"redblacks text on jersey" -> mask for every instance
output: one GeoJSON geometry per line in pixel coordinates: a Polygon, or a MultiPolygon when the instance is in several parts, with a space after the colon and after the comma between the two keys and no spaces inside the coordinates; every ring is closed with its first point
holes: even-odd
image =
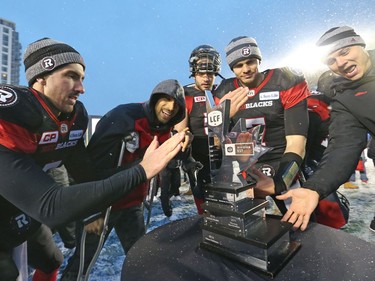
{"type": "MultiPolygon", "coordinates": [[[[286,144],[285,136],[290,135],[307,135],[307,126],[298,126],[299,118],[287,118],[287,111],[305,101],[310,94],[305,79],[302,75],[292,71],[288,68],[277,68],[263,72],[265,78],[260,85],[256,88],[249,89],[248,100],[239,110],[232,120],[234,124],[241,118],[245,118],[247,129],[257,125],[264,125],[262,140],[266,146],[274,148],[262,157],[259,161],[279,159],[285,150],[286,144]]],[[[230,78],[223,81],[214,92],[216,103],[227,93],[241,86],[240,81],[236,78],[230,78]]]]}

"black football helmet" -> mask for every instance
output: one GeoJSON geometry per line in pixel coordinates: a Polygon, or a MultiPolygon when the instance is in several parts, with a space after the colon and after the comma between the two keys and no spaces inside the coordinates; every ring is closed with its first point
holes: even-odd
{"type": "Polygon", "coordinates": [[[190,77],[194,77],[196,73],[212,73],[215,75],[220,75],[221,67],[221,59],[220,55],[212,46],[208,45],[200,45],[193,50],[190,56],[189,61],[189,69],[191,73],[190,77]]]}

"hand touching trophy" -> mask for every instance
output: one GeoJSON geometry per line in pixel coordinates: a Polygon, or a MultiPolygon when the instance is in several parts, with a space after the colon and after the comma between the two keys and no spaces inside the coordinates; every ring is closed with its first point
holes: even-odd
{"type": "Polygon", "coordinates": [[[290,240],[289,233],[292,225],[270,215],[266,215],[267,200],[254,198],[255,178],[251,176],[253,166],[262,155],[268,152],[271,148],[264,146],[261,141],[262,126],[256,126],[250,129],[246,129],[245,120],[241,119],[231,128],[229,115],[230,101],[226,100],[215,106],[210,92],[206,92],[207,117],[211,175],[211,183],[205,186],[205,194],[206,202],[201,206],[205,210],[202,227],[203,237],[200,247],[238,261],[253,267],[271,276],[275,276],[278,272],[299,248],[300,244],[290,240]]]}

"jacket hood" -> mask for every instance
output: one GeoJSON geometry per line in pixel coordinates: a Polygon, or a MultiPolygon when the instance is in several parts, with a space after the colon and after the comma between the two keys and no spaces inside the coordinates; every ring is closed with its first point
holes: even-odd
{"type": "Polygon", "coordinates": [[[167,130],[171,128],[178,123],[182,121],[185,117],[186,108],[185,97],[183,88],[178,81],[173,79],[169,79],[161,82],[154,88],[151,94],[150,99],[143,104],[144,109],[150,122],[152,129],[160,131],[167,130]],[[167,95],[175,99],[179,105],[179,109],[177,113],[168,123],[164,124],[159,122],[156,116],[155,110],[155,106],[157,102],[161,95],[167,95]]]}

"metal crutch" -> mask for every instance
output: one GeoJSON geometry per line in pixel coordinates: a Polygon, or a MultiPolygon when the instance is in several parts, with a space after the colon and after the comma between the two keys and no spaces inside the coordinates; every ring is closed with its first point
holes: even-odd
{"type": "Polygon", "coordinates": [[[157,183],[158,175],[156,175],[150,180],[149,189],[148,196],[149,194],[149,199],[147,200],[145,199],[143,203],[144,209],[145,207],[147,211],[146,224],[146,228],[149,225],[152,213],[153,202],[154,198],[156,195],[157,187],[157,183]]]}
{"type": "MultiPolygon", "coordinates": [[[[88,281],[90,273],[98,258],[104,243],[105,237],[107,233],[108,229],[108,225],[109,217],[111,210],[111,205],[106,210],[106,211],[103,223],[103,229],[99,241],[98,246],[92,259],[86,271],[86,275],[83,275],[84,262],[85,242],[87,231],[83,229],[81,240],[80,251],[80,264],[78,273],[77,277],[77,281],[88,281]]],[[[122,143],[119,157],[117,167],[120,167],[122,163],[127,141],[129,141],[133,138],[129,135],[122,139],[122,143]]],[[[99,217],[98,214],[96,214],[84,220],[85,224],[93,221],[99,217]]]]}

